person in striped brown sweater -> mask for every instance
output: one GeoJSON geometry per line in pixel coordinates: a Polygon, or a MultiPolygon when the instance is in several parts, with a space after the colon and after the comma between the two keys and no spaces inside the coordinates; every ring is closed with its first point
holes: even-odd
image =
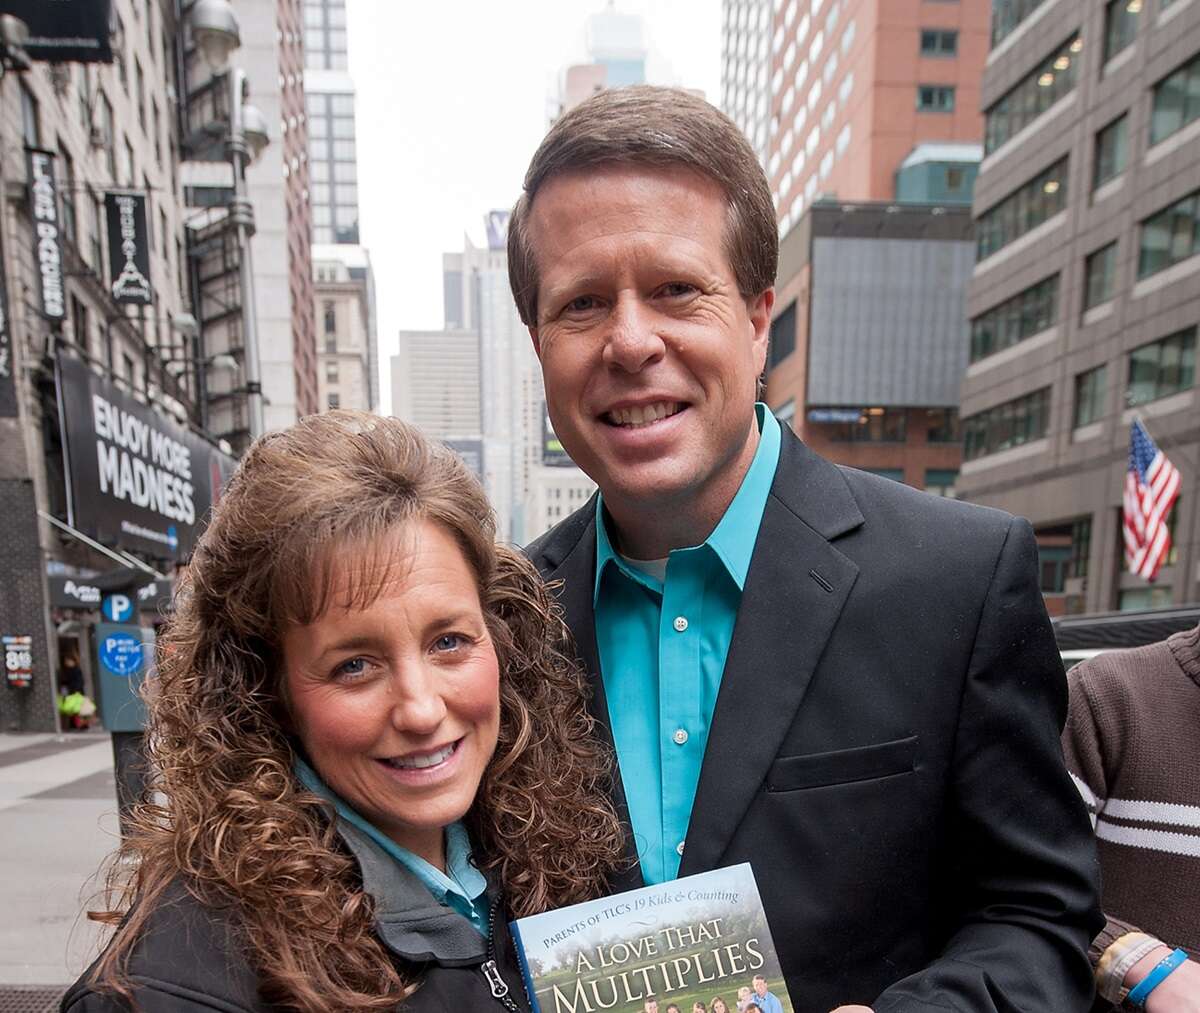
{"type": "Polygon", "coordinates": [[[1200,655],[1199,626],[1157,644],[1099,655],[1068,672],[1071,705],[1062,739],[1067,766],[1088,807],[1096,833],[1107,923],[1090,949],[1099,995],[1094,1010],[1144,1009],[1152,1013],[1200,1013],[1200,655]]]}

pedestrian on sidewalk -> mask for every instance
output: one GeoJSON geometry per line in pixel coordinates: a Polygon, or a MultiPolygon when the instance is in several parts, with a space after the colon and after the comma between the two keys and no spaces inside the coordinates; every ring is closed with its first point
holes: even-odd
{"type": "Polygon", "coordinates": [[[396,419],[336,410],[308,418],[253,445],[222,498],[180,585],[148,704],[149,788],[162,802],[137,808],[110,878],[113,903],[99,916],[118,926],[108,947],[62,1001],[68,1013],[104,1013],[135,1006],[150,1013],[190,1013],[213,1009],[338,1011],[391,1009],[528,1011],[508,920],[599,895],[623,849],[621,829],[607,795],[608,758],[592,736],[580,672],[566,659],[566,633],[533,566],[514,550],[495,544],[494,520],[481,487],[457,456],[396,419]]]}

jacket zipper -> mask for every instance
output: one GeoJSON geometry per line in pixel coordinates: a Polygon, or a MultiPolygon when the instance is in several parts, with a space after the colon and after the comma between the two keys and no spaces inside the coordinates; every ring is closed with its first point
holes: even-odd
{"type": "MultiPolygon", "coordinates": [[[[500,974],[496,957],[495,934],[495,920],[499,902],[498,897],[492,904],[490,909],[487,942],[487,958],[479,968],[487,983],[492,996],[510,1013],[526,1013],[513,1000],[509,994],[511,990],[500,974]]],[[[533,1010],[532,1000],[527,1008],[533,1010]]],[[[527,988],[525,990],[526,998],[529,999],[527,988]]]]}

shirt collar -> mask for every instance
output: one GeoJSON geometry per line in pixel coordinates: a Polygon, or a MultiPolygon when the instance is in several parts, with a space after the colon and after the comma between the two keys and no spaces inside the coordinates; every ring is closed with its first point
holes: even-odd
{"type": "Polygon", "coordinates": [[[341,799],[304,760],[296,758],[295,773],[304,786],[333,805],[339,817],[365,834],[387,854],[412,872],[424,884],[439,903],[450,905],[468,917],[486,891],[488,882],[473,863],[469,835],[464,825],[457,821],[446,827],[445,845],[447,871],[443,872],[416,854],[398,845],[341,799]]]}
{"type": "MultiPolygon", "coordinates": [[[[777,467],[781,441],[780,424],[764,403],[757,402],[755,409],[760,438],[754,457],[737,493],[714,530],[704,543],[714,551],[741,591],[744,586],[763,513],[777,467]]],[[[596,511],[597,549],[593,597],[593,607],[599,599],[602,576],[610,563],[618,567],[625,575],[653,591],[661,592],[661,586],[650,576],[625,565],[614,548],[608,531],[602,494],[597,496],[596,511]]]]}

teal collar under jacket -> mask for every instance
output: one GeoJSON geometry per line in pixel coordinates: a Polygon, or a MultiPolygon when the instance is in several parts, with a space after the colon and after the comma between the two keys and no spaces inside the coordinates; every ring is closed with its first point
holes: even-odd
{"type": "Polygon", "coordinates": [[[387,855],[414,874],[438,903],[460,913],[482,935],[488,935],[489,905],[486,879],[473,863],[469,833],[460,821],[446,827],[446,872],[441,871],[417,855],[395,843],[338,796],[305,761],[297,758],[295,772],[304,786],[333,805],[340,819],[360,831],[387,855]]]}
{"type": "Polygon", "coordinates": [[[781,440],[779,423],[762,403],[755,406],[761,440],[739,490],[715,528],[702,545],[673,550],[667,559],[665,581],[623,558],[615,551],[601,497],[596,505],[596,567],[593,594],[600,667],[618,759],[623,772],[638,771],[638,777],[624,777],[634,841],[647,885],[676,878],[716,699],[740,601],[764,509],[776,471],[781,440]]]}

